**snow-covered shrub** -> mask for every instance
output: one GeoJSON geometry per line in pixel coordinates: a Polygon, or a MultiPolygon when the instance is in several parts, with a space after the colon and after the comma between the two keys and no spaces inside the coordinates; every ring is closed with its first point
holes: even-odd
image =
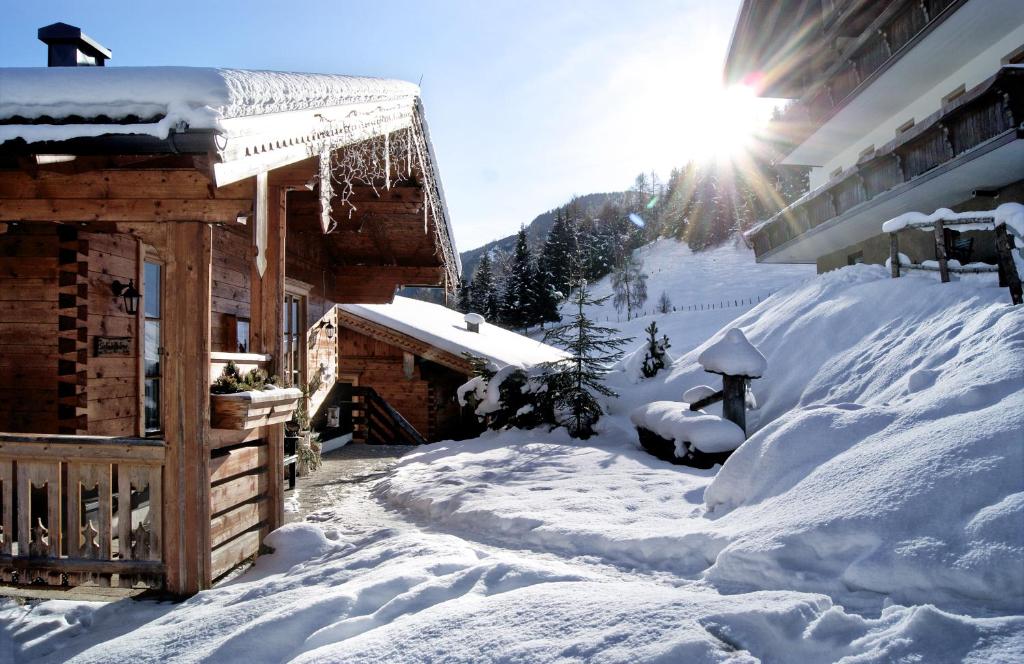
{"type": "Polygon", "coordinates": [[[646,378],[654,377],[661,370],[671,365],[672,360],[667,351],[670,345],[667,335],[663,335],[659,340],[657,336],[657,324],[653,320],[645,330],[648,336],[645,356],[641,368],[642,375],[646,378]]]}
{"type": "Polygon", "coordinates": [[[476,376],[459,388],[457,392],[460,405],[471,409],[480,423],[491,429],[518,428],[526,429],[555,422],[553,407],[549,398],[545,371],[539,367],[528,369],[511,365],[500,368],[482,358],[469,356],[476,376]]]}

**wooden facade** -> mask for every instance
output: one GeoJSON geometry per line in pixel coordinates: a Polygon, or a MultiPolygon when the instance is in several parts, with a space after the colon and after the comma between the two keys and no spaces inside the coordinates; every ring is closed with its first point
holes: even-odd
{"type": "MultiPolygon", "coordinates": [[[[465,416],[457,401],[457,388],[472,377],[472,368],[468,360],[396,330],[340,309],[338,313],[339,324],[344,331],[338,345],[338,380],[359,387],[371,388],[406,419],[427,442],[455,439],[478,433],[473,418],[465,416]]],[[[384,428],[385,423],[378,422],[375,429],[372,405],[364,403],[358,405],[354,419],[354,438],[368,442],[388,442],[387,435],[378,433],[377,428],[384,428]]]]}
{"type": "MultiPolygon", "coordinates": [[[[0,580],[22,583],[146,583],[179,594],[194,594],[258,551],[264,535],[283,523],[284,425],[280,417],[247,420],[241,427],[214,428],[209,386],[227,360],[265,368],[288,384],[306,385],[315,371],[322,383],[308,404],[315,411],[337,380],[337,347],[342,333],[328,339],[327,324],[337,327],[335,304],[389,302],[400,285],[446,286],[452,269],[446,213],[430,202],[430,155],[423,152],[411,176],[395,184],[390,177],[355,188],[346,202],[359,214],[337,213],[338,226],[325,233],[318,196],[307,187],[323,174],[319,156],[298,155],[289,143],[286,156],[228,163],[231,177],[217,178],[215,151],[124,153],[117,140],[100,140],[47,146],[45,152],[69,153],[58,160],[39,159],[32,145],[0,146],[0,580]],[[136,313],[115,292],[115,284],[133,284],[141,295],[136,313]]],[[[360,146],[340,143],[332,154],[360,146]]]]}

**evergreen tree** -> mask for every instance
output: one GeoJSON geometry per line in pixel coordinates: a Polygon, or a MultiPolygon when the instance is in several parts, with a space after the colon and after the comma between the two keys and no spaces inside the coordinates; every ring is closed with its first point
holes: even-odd
{"type": "Polygon", "coordinates": [[[614,296],[613,304],[618,312],[625,308],[628,321],[634,313],[640,311],[647,298],[646,274],[642,272],[642,264],[636,257],[631,255],[613,274],[612,281],[614,296]]]}
{"type": "Polygon", "coordinates": [[[498,298],[491,260],[489,253],[485,253],[479,261],[470,286],[470,298],[471,310],[482,315],[490,322],[498,322],[498,298]]]}
{"type": "Polygon", "coordinates": [[[507,270],[501,307],[501,320],[507,327],[524,329],[540,321],[534,320],[536,304],[534,266],[530,254],[525,226],[521,226],[517,238],[516,247],[507,270]]]}
{"type": "Polygon", "coordinates": [[[672,362],[667,353],[667,349],[671,347],[667,335],[663,335],[660,339],[657,336],[657,325],[653,320],[645,330],[648,335],[645,358],[641,367],[641,372],[645,378],[649,378],[653,377],[662,369],[667,367],[672,362]]]}
{"type": "Polygon", "coordinates": [[[576,239],[569,220],[560,207],[556,212],[555,220],[543,246],[537,268],[543,273],[543,280],[558,294],[558,299],[562,299],[568,296],[570,285],[570,260],[576,250],[576,239]]]}
{"type": "Polygon", "coordinates": [[[460,279],[455,309],[463,313],[468,313],[473,311],[472,300],[472,293],[470,285],[467,282],[464,277],[460,277],[460,279]]]}
{"type": "Polygon", "coordinates": [[[586,280],[581,280],[572,298],[576,311],[568,324],[551,329],[544,339],[553,341],[568,351],[569,357],[561,361],[545,363],[547,394],[556,409],[559,424],[564,425],[573,437],[587,439],[593,434],[595,425],[604,412],[598,400],[598,396],[613,397],[618,395],[602,382],[608,366],[621,358],[623,354],[621,348],[631,339],[616,338],[614,329],[597,325],[586,316],[584,307],[601,305],[607,298],[591,298],[586,280]]]}

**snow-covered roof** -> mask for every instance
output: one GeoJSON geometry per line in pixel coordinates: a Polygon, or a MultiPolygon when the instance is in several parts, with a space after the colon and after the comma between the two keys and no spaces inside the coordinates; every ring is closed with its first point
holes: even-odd
{"type": "Polygon", "coordinates": [[[221,162],[214,167],[218,186],[316,154],[321,142],[337,147],[412,126],[416,114],[421,112],[418,86],[404,81],[339,75],[180,67],[0,68],[0,144],[17,138],[32,143],[108,136],[147,136],[163,140],[189,131],[214,132],[217,136],[216,150],[221,162]],[[234,165],[245,161],[245,168],[234,165]]]}
{"type": "Polygon", "coordinates": [[[757,378],[763,375],[767,368],[767,361],[764,355],[749,342],[741,330],[737,328],[732,328],[726,332],[722,339],[711,345],[700,354],[698,361],[706,371],[725,375],[757,378]]]}
{"type": "Polygon", "coordinates": [[[548,361],[556,361],[567,356],[563,351],[533,339],[485,322],[480,327],[479,332],[472,332],[467,329],[463,314],[444,306],[410,298],[396,296],[391,304],[352,304],[338,305],[341,310],[391,329],[460,357],[465,353],[485,358],[502,367],[512,365],[527,368],[548,361]]]}
{"type": "Polygon", "coordinates": [[[417,85],[400,80],[340,75],[182,67],[49,67],[41,68],[0,68],[0,145],[19,139],[29,144],[56,143],[58,151],[64,141],[110,137],[170,141],[169,151],[178,152],[186,137],[199,137],[202,152],[215,151],[218,157],[212,168],[218,187],[337,148],[412,127],[421,134],[425,146],[423,164],[437,190],[439,222],[452,246],[444,250],[448,261],[455,266],[454,278],[461,269],[436,161],[417,85]]]}

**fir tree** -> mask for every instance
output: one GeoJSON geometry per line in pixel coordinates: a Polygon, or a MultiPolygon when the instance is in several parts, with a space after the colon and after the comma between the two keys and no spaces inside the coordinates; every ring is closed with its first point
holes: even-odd
{"type": "Polygon", "coordinates": [[[463,313],[468,313],[473,311],[472,300],[472,292],[469,283],[462,277],[460,277],[457,300],[455,309],[463,313]]]}
{"type": "Polygon", "coordinates": [[[581,280],[572,298],[576,311],[568,323],[550,330],[544,339],[555,342],[568,351],[569,357],[561,361],[545,363],[547,394],[556,409],[559,424],[564,425],[573,437],[587,439],[593,434],[595,425],[604,411],[597,398],[618,396],[602,382],[608,366],[622,357],[622,347],[631,339],[616,338],[614,329],[597,325],[586,316],[584,307],[601,305],[607,298],[591,298],[586,280],[581,280]]]}
{"type": "Polygon", "coordinates": [[[636,257],[631,255],[613,274],[612,281],[614,296],[613,304],[619,312],[624,308],[627,315],[627,320],[631,319],[634,313],[640,311],[647,298],[646,274],[642,272],[642,264],[636,257]]]}
{"type": "Polygon", "coordinates": [[[645,378],[650,378],[655,376],[661,369],[666,368],[671,361],[667,353],[667,349],[671,347],[667,335],[663,335],[660,339],[657,336],[657,325],[653,320],[645,330],[648,335],[645,358],[641,367],[641,372],[645,378]]]}
{"type": "Polygon", "coordinates": [[[537,268],[543,273],[545,282],[558,294],[558,300],[568,296],[570,284],[570,260],[576,250],[576,239],[570,222],[560,207],[555,214],[555,220],[543,246],[537,268]]]}
{"type": "Polygon", "coordinates": [[[471,310],[482,315],[490,322],[496,322],[498,318],[498,299],[496,285],[489,253],[485,253],[479,261],[470,286],[470,298],[471,310]]]}
{"type": "Polygon", "coordinates": [[[501,321],[508,327],[525,329],[536,322],[534,318],[536,307],[534,267],[531,259],[525,226],[521,226],[517,239],[515,250],[507,270],[501,309],[501,321]]]}

